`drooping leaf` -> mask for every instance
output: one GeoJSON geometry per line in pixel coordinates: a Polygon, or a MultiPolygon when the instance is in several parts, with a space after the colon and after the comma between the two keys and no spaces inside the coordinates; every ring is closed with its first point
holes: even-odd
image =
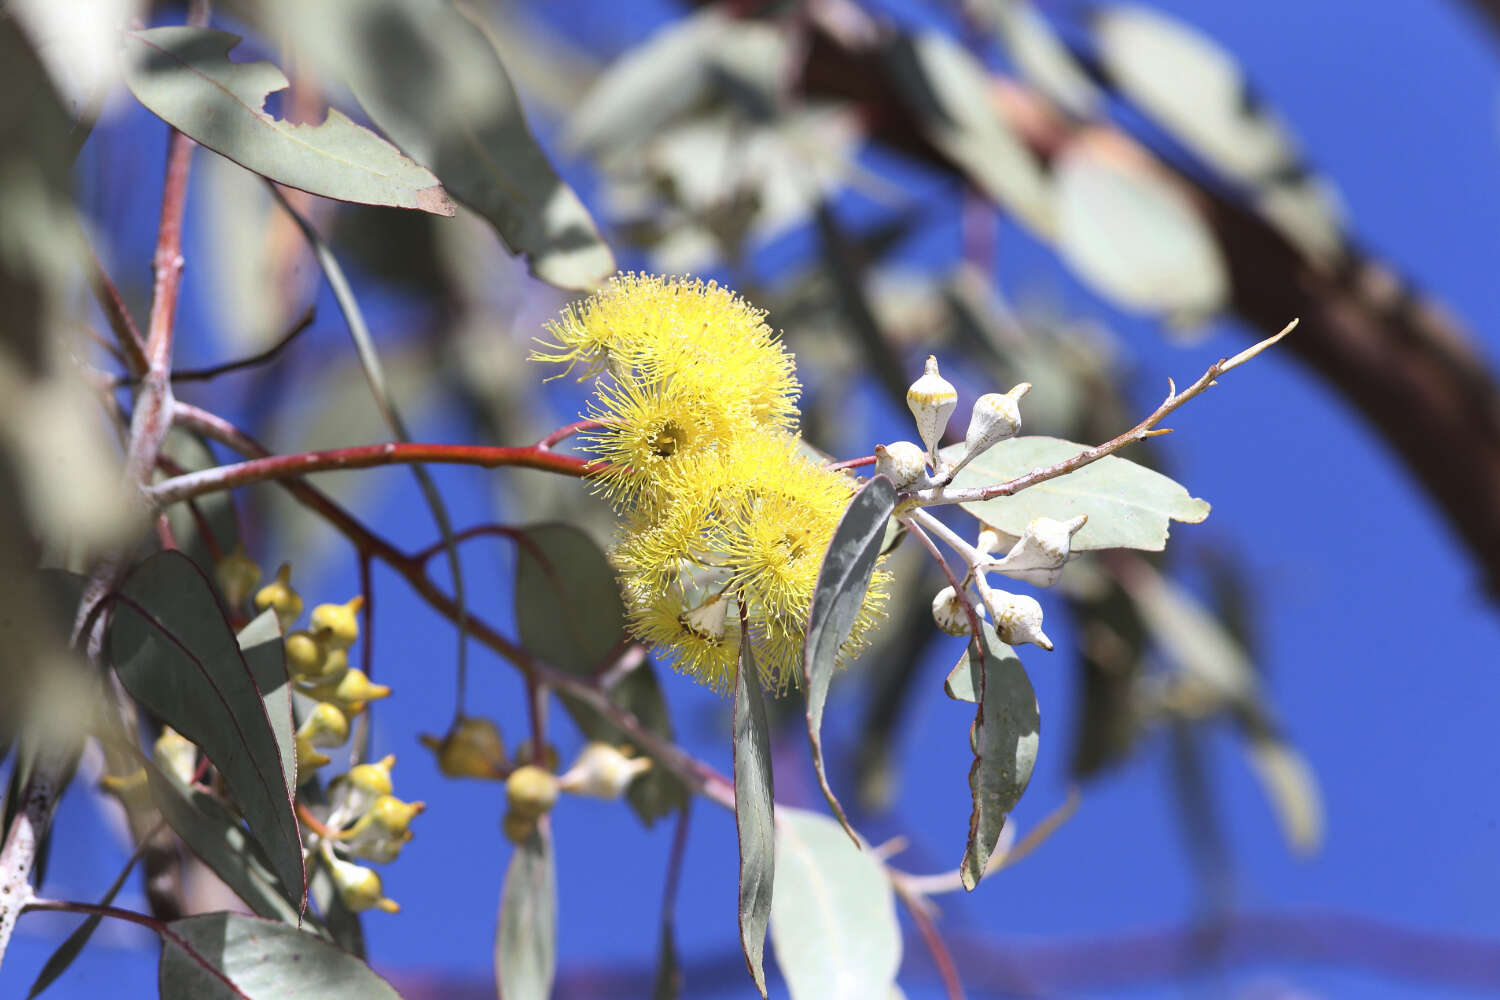
{"type": "Polygon", "coordinates": [[[146,771],[153,802],[164,818],[189,849],[259,916],[296,925],[299,917],[297,896],[276,875],[265,853],[223,804],[209,794],[187,787],[174,776],[149,763],[146,771]]]}
{"type": "Polygon", "coordinates": [[[115,605],[108,649],[122,683],[142,706],[200,747],[219,770],[246,819],[249,829],[265,850],[279,879],[300,899],[305,889],[300,835],[293,810],[293,789],[287,782],[277,738],[258,687],[210,583],[186,555],[167,550],[150,557],[127,576],[115,605]]]}
{"type": "Polygon", "coordinates": [[[619,650],[625,638],[625,611],[614,571],[604,553],[586,532],[566,523],[545,523],[519,528],[516,536],[515,615],[522,642],[529,651],[553,668],[579,677],[590,677],[608,665],[608,658],[619,650]]]}
{"type": "Polygon", "coordinates": [[[176,920],[166,925],[159,969],[159,987],[162,1000],[214,1000],[219,997],[243,1000],[400,1000],[396,991],[363,962],[313,934],[282,923],[231,913],[213,913],[176,920]]]}
{"type": "Polygon", "coordinates": [[[994,83],[984,65],[963,46],[939,31],[899,37],[887,56],[893,79],[930,142],[956,163],[979,189],[1043,237],[1051,237],[1056,225],[1048,178],[1040,163],[999,112],[992,100],[994,83]]]}
{"type": "Polygon", "coordinates": [[[842,808],[828,783],[821,745],[821,726],[829,687],[840,650],[850,634],[868,590],[871,577],[884,543],[886,525],[895,508],[896,492],[889,479],[876,475],[856,493],[835,531],[818,576],[811,607],[804,649],[803,678],[807,699],[806,719],[815,769],[822,791],[851,838],[856,839],[842,808]]]}
{"type": "Polygon", "coordinates": [[[278,0],[272,8],[320,65],[345,81],[376,124],[410,156],[432,170],[454,198],[488,220],[513,253],[526,255],[536,277],[565,289],[592,290],[615,270],[613,257],[578,196],[558,176],[529,129],[517,94],[486,32],[446,0],[344,0],[338,3],[307,3],[302,0],[278,0]]]}
{"type": "Polygon", "coordinates": [[[742,641],[734,695],[733,752],[736,820],[739,848],[738,916],[741,944],[749,972],[762,998],[767,996],[763,959],[765,937],[773,906],[772,897],[775,874],[774,790],[768,725],[758,669],[754,661],[752,642],[742,641]]]}
{"type": "Polygon", "coordinates": [[[890,995],[901,959],[902,943],[891,882],[882,866],[871,854],[852,845],[837,823],[824,815],[792,808],[782,808],[776,822],[777,868],[770,931],[776,959],[793,1000],[862,1000],[890,995]]]}
{"type": "Polygon", "coordinates": [[[292,689],[285,662],[285,651],[279,622],[274,609],[269,608],[238,632],[237,642],[259,690],[281,758],[284,778],[288,787],[295,790],[298,785],[294,719],[292,709],[292,689]]]}
{"type": "Polygon", "coordinates": [[[1057,220],[1056,249],[1084,282],[1121,308],[1166,316],[1181,324],[1199,323],[1227,304],[1230,289],[1227,263],[1216,237],[1205,218],[1176,181],[1159,168],[1116,153],[1113,148],[1078,142],[1066,148],[1053,167],[1057,220]]]}
{"type": "Polygon", "coordinates": [[[1182,674],[1220,706],[1236,707],[1260,701],[1259,679],[1242,646],[1203,604],[1144,560],[1136,559],[1122,564],[1118,578],[1134,603],[1151,639],[1182,674]]]}
{"type": "Polygon", "coordinates": [[[502,888],[494,957],[500,1000],[547,1000],[551,993],[556,969],[556,927],[557,913],[556,880],[550,831],[542,824],[527,840],[515,846],[502,888]]]}
{"type": "MultiPolygon", "coordinates": [[[[964,503],[962,508],[1003,533],[1019,537],[1033,518],[1043,516],[1064,520],[1086,513],[1089,521],[1072,538],[1073,552],[1117,547],[1157,551],[1164,549],[1171,520],[1197,524],[1207,518],[1210,508],[1205,501],[1191,497],[1181,485],[1161,474],[1112,454],[1067,474],[1030,487],[1008,497],[964,503]]],[[[998,443],[960,471],[953,485],[959,488],[980,487],[1013,480],[1033,470],[1062,462],[1086,450],[1087,446],[1046,436],[1023,436],[998,443]]],[[[944,456],[956,461],[961,445],[944,449],[944,456]]]]}
{"type": "Polygon", "coordinates": [[[1302,755],[1283,739],[1267,738],[1249,738],[1245,745],[1250,762],[1266,793],[1288,845],[1296,852],[1306,855],[1315,852],[1323,840],[1323,811],[1316,777],[1302,755]]]}
{"type": "Polygon", "coordinates": [[[228,55],[241,39],[236,35],[204,28],[171,26],[126,32],[126,82],[138,100],[160,118],[203,145],[265,177],[316,195],[347,201],[414,209],[450,217],[456,211],[435,176],[375,134],[334,109],[322,125],[294,124],[273,118],[262,110],[268,95],[290,85],[280,70],[268,62],[233,63],[228,55]]]}
{"type": "Polygon", "coordinates": [[[973,801],[968,840],[959,872],[965,889],[972,890],[981,879],[1010,812],[1027,787],[1034,767],[1039,741],[1039,714],[1035,695],[1026,672],[1012,650],[1000,640],[988,622],[982,624],[982,659],[974,658],[972,643],[964,658],[970,674],[970,688],[979,694],[979,705],[969,734],[975,758],[968,775],[973,801]]]}

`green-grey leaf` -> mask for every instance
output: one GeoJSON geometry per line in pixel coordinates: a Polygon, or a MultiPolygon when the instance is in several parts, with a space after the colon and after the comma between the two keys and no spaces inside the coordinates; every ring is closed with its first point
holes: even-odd
{"type": "Polygon", "coordinates": [[[865,1000],[889,995],[901,960],[902,942],[891,884],[881,864],[865,851],[851,845],[838,824],[826,815],[785,807],[779,811],[776,826],[777,869],[770,932],[776,959],[793,1000],[865,1000]]]}
{"type": "Polygon", "coordinates": [[[502,890],[494,956],[500,1000],[547,1000],[551,993],[556,967],[556,924],[557,914],[556,881],[550,832],[542,824],[529,838],[514,849],[502,890]]]}
{"type": "Polygon", "coordinates": [[[773,906],[772,897],[775,874],[774,782],[770,752],[769,730],[760,680],[751,642],[742,640],[736,676],[733,715],[733,765],[736,821],[739,847],[739,876],[738,915],[741,943],[748,970],[762,998],[767,996],[763,957],[766,933],[773,906]]]}
{"type": "Polygon", "coordinates": [[[983,64],[963,46],[941,32],[926,32],[912,36],[901,36],[891,48],[888,59],[897,87],[930,141],[959,166],[975,185],[1034,231],[1048,238],[1054,233],[1053,203],[1045,169],[994,107],[990,95],[994,82],[983,64]]]}
{"type": "Polygon", "coordinates": [[[518,97],[492,43],[482,29],[446,0],[342,0],[336,3],[278,0],[274,8],[317,62],[344,79],[376,124],[412,157],[432,170],[454,198],[487,219],[514,253],[525,254],[536,277],[565,289],[592,290],[615,270],[613,257],[578,196],[559,178],[530,131],[518,97]]]}
{"type": "MultiPolygon", "coordinates": [[[[1161,474],[1112,454],[1067,474],[1030,487],[1011,496],[962,504],[966,511],[1005,534],[1020,537],[1033,517],[1044,516],[1064,520],[1087,513],[1089,522],[1072,538],[1072,551],[1119,548],[1159,551],[1165,547],[1170,520],[1197,524],[1207,517],[1211,506],[1203,500],[1191,497],[1181,485],[1161,474]]],[[[966,466],[953,481],[958,488],[980,487],[1013,480],[1035,469],[1056,464],[1087,450],[1087,446],[1046,436],[1023,436],[999,443],[966,466]]],[[[957,459],[963,447],[957,444],[942,452],[951,462],[957,459]]]]}
{"type": "Polygon", "coordinates": [[[279,622],[274,610],[269,608],[239,631],[237,642],[259,690],[281,757],[284,778],[289,788],[296,789],[298,785],[295,731],[292,709],[292,691],[285,663],[285,654],[279,622]]]}
{"type": "Polygon", "coordinates": [[[821,725],[831,678],[838,663],[838,654],[850,634],[866,596],[872,574],[885,542],[887,523],[895,508],[896,492],[888,478],[875,475],[855,495],[839,522],[821,566],[811,605],[804,649],[803,679],[807,698],[806,719],[815,770],[823,793],[851,838],[857,839],[827,779],[821,744],[821,725]]]}
{"type": "Polygon", "coordinates": [[[147,764],[146,771],[153,801],[165,819],[189,849],[221,879],[229,889],[261,917],[298,925],[299,909],[297,898],[274,873],[262,849],[245,831],[225,806],[212,796],[186,786],[175,777],[152,764],[147,764]]]}
{"type": "Polygon", "coordinates": [[[1227,304],[1230,289],[1227,263],[1215,235],[1200,211],[1170,176],[1086,144],[1073,144],[1056,160],[1053,173],[1057,216],[1056,249],[1084,282],[1123,309],[1164,314],[1179,324],[1200,322],[1227,304]]]}
{"type": "Polygon", "coordinates": [[[969,776],[973,805],[967,846],[960,867],[961,882],[971,891],[982,878],[1008,815],[1027,787],[1034,767],[1039,741],[1039,712],[1033,688],[1024,669],[1012,650],[1001,641],[987,621],[982,626],[983,660],[974,659],[972,645],[968,657],[972,689],[980,693],[980,702],[969,736],[975,757],[969,776]]]}
{"type": "Polygon", "coordinates": [[[200,747],[219,770],[280,880],[300,898],[305,890],[301,840],[293,809],[293,787],[288,784],[277,738],[258,687],[209,581],[189,558],[172,550],[152,556],[128,574],[116,603],[109,638],[110,655],[122,683],[145,708],[200,747]]]}
{"type": "Polygon", "coordinates": [[[968,657],[967,653],[947,675],[944,686],[945,693],[950,699],[978,704],[968,657]]]}
{"type": "Polygon", "coordinates": [[[520,528],[516,536],[515,615],[522,643],[529,651],[554,668],[576,676],[589,677],[607,665],[607,658],[619,649],[625,634],[625,612],[614,571],[604,553],[586,532],[565,523],[546,523],[520,528]]]}
{"type": "Polygon", "coordinates": [[[126,82],[137,99],[157,116],[205,146],[263,176],[310,193],[339,200],[414,209],[450,217],[456,210],[435,177],[373,132],[356,124],[335,108],[321,125],[294,124],[273,118],[262,110],[268,95],[290,85],[279,69],[267,62],[232,63],[228,54],[241,40],[236,35],[204,28],[174,26],[126,32],[126,82]]]}
{"type": "Polygon", "coordinates": [[[177,920],[166,925],[159,969],[159,987],[162,1000],[213,1000],[220,997],[252,1000],[399,1000],[399,994],[363,962],[313,934],[282,923],[230,913],[214,913],[177,920]]]}

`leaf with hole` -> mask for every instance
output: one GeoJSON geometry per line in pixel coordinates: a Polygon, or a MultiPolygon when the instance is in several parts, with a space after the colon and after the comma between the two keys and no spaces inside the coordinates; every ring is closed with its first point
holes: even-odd
{"type": "Polygon", "coordinates": [[[968,839],[960,869],[961,882],[971,891],[982,878],[1001,835],[1007,815],[1025,791],[1034,768],[1039,741],[1039,712],[1034,692],[1024,668],[1012,650],[999,639],[989,622],[982,623],[982,659],[975,659],[972,642],[964,658],[970,675],[969,688],[978,694],[978,707],[970,732],[970,744],[975,756],[969,774],[972,802],[968,839]]]}
{"type": "Polygon", "coordinates": [[[527,840],[515,846],[503,885],[495,943],[494,958],[500,1000],[547,1000],[551,993],[556,970],[556,925],[557,913],[556,880],[550,831],[542,823],[527,840]]]}
{"type": "Polygon", "coordinates": [[[252,833],[264,849],[278,878],[300,899],[305,889],[301,840],[293,809],[293,787],[288,784],[277,736],[259,688],[210,583],[188,557],[172,550],[151,556],[128,574],[114,603],[108,650],[122,684],[143,707],[198,746],[223,776],[252,833]]]}
{"type": "Polygon", "coordinates": [[[159,990],[163,1000],[367,1000],[399,1000],[399,994],[364,962],[313,934],[282,923],[231,913],[212,913],[172,921],[165,926],[159,970],[159,990]]]}
{"type": "MultiPolygon", "coordinates": [[[[1170,522],[1200,523],[1209,515],[1209,503],[1190,496],[1182,486],[1166,476],[1112,454],[1065,475],[1033,485],[1010,496],[963,503],[963,509],[1003,533],[1019,538],[1032,518],[1043,516],[1065,521],[1079,514],[1088,514],[1088,522],[1071,538],[1073,552],[1121,547],[1160,552],[1165,546],[1170,522]]],[[[998,443],[961,470],[952,483],[955,488],[977,488],[1011,481],[1032,471],[1068,460],[1087,450],[1088,446],[1046,436],[1023,436],[998,443]]],[[[961,456],[962,444],[943,449],[943,458],[954,462],[961,456]]]]}
{"type": "Polygon", "coordinates": [[[827,779],[821,741],[821,727],[828,691],[841,649],[851,633],[867,594],[870,580],[886,539],[886,526],[895,508],[896,492],[889,479],[876,475],[856,493],[835,531],[817,577],[804,647],[803,681],[807,695],[806,720],[817,778],[824,794],[851,838],[855,836],[827,779]]]}
{"type": "Polygon", "coordinates": [[[762,998],[767,995],[763,956],[765,939],[773,904],[772,897],[775,874],[774,786],[767,715],[752,641],[742,641],[736,676],[733,710],[733,768],[735,795],[735,811],[739,850],[738,918],[741,944],[748,970],[762,998]]]}
{"type": "Polygon", "coordinates": [[[868,852],[852,845],[836,821],[824,815],[793,808],[781,808],[776,823],[777,866],[770,929],[775,956],[793,1000],[862,1000],[889,995],[901,960],[902,941],[891,883],[881,863],[868,852]]]}
{"type": "Polygon", "coordinates": [[[435,176],[374,133],[333,109],[322,124],[295,124],[272,117],[263,110],[268,95],[290,86],[280,70],[268,62],[232,62],[228,53],[240,43],[239,36],[205,28],[172,26],[125,32],[127,84],[138,100],[156,115],[196,141],[264,177],[310,193],[338,200],[413,209],[451,217],[455,209],[435,176]]]}

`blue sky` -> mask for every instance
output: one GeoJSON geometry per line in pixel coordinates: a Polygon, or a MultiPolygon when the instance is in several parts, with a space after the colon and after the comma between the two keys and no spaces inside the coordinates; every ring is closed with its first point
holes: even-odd
{"type": "MultiPolygon", "coordinates": [[[[1373,918],[1430,934],[1500,941],[1500,761],[1490,743],[1500,699],[1500,626],[1463,551],[1377,440],[1326,389],[1286,357],[1271,352],[1184,411],[1162,449],[1178,479],[1215,506],[1205,525],[1174,529],[1174,545],[1230,545],[1253,571],[1261,658],[1288,731],[1317,772],[1325,799],[1327,842],[1310,861],[1287,853],[1259,788],[1227,731],[1211,736],[1212,779],[1235,862],[1235,907],[1246,912],[1334,913],[1373,918]]],[[[1261,91],[1298,133],[1310,160],[1339,186],[1358,240],[1461,316],[1491,360],[1500,355],[1500,302],[1493,273],[1500,222],[1500,44],[1461,3],[1400,0],[1235,4],[1184,1],[1155,4],[1212,34],[1238,55],[1261,91]]],[[[378,573],[378,670],[398,691],[381,720],[377,748],[398,753],[397,790],[429,802],[414,841],[386,878],[406,912],[366,920],[376,965],[400,977],[440,969],[483,983],[489,972],[495,905],[509,846],[498,836],[499,788],[439,781],[415,734],[445,725],[452,680],[432,652],[449,648],[449,635],[390,574],[378,573]]],[[[965,897],[944,900],[943,932],[1025,962],[1041,947],[1183,925],[1199,904],[1172,807],[1166,742],[1154,740],[1128,766],[1087,787],[1079,814],[1032,858],[965,897]]],[[[557,813],[563,969],[650,969],[670,823],[645,832],[621,808],[566,799],[557,813]]],[[[957,645],[928,663],[896,751],[904,780],[894,815],[871,821],[875,834],[907,833],[906,868],[933,871],[955,863],[967,818],[967,714],[940,693],[957,645]]],[[[1130,394],[1145,409],[1170,376],[1187,379],[1246,343],[1245,331],[1223,322],[1193,348],[1167,342],[1155,323],[1118,313],[1083,289],[1046,253],[1009,225],[1003,230],[1000,281],[1018,298],[1034,288],[1061,295],[1074,314],[1101,318],[1123,337],[1133,368],[1130,394]]],[[[1281,961],[1240,963],[1201,980],[1062,989],[1065,996],[1283,996],[1402,998],[1482,995],[1321,965],[1281,961]]],[[[678,919],[680,944],[690,959],[734,959],[735,844],[731,817],[703,803],[695,809],[678,919]]],[[[1015,817],[1026,830],[1063,799],[1073,698],[1070,630],[1049,627],[1059,651],[1024,655],[1042,707],[1043,743],[1037,774],[1015,817]]],[[[143,937],[111,928],[55,989],[56,996],[146,995],[154,982],[154,947],[143,937]]],[[[64,803],[49,895],[96,896],[119,865],[118,848],[88,833],[98,814],[78,789],[64,803]]],[[[131,123],[145,149],[129,166],[139,201],[105,207],[119,261],[142,257],[156,213],[161,133],[138,114],[131,123]]],[[[715,697],[670,674],[663,679],[686,745],[727,771],[726,706],[715,697]]],[[[579,0],[553,11],[606,53],[635,41],[670,8],[631,2],[625,18],[579,0]]],[[[509,734],[524,732],[516,679],[476,649],[472,704],[495,715],[509,734]]],[[[426,541],[427,523],[409,476],[383,475],[375,522],[412,543],[426,541]]],[[[19,992],[56,942],[54,918],[28,917],[7,958],[0,993],[19,992]]],[[[481,543],[465,553],[473,590],[508,628],[507,553],[481,543]]],[[[493,518],[484,472],[435,469],[461,525],[493,518]]],[[[791,804],[818,804],[800,741],[778,756],[777,792],[791,804]]],[[[834,757],[861,701],[860,690],[837,684],[829,712],[834,757]]],[[[901,978],[912,1000],[941,996],[929,964],[913,953],[901,978]]],[[[333,564],[315,586],[340,599],[355,588],[353,564],[333,564]]],[[[467,430],[439,411],[419,431],[430,440],[453,440],[467,430]]],[[[748,984],[730,977],[721,993],[689,980],[686,996],[748,996],[748,984]]],[[[203,318],[209,305],[190,268],[186,318],[203,318]]],[[[937,233],[921,245],[934,259],[954,252],[951,234],[937,233]]],[[[913,17],[916,4],[887,4],[894,17],[913,17]]]]}

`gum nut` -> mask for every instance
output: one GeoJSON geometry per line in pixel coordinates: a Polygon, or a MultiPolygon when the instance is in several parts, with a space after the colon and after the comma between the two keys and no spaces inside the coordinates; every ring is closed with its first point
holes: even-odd
{"type": "MultiPolygon", "coordinates": [[[[940,630],[950,635],[967,635],[971,628],[964,602],[957,595],[952,586],[948,586],[939,591],[932,602],[932,611],[934,619],[940,630]]],[[[983,618],[985,614],[983,605],[975,605],[976,617],[983,618]]]]}
{"type": "Polygon", "coordinates": [[[558,783],[554,774],[532,765],[525,765],[516,769],[506,781],[507,800],[511,810],[534,818],[546,813],[555,805],[558,795],[558,783]]]}
{"type": "Polygon", "coordinates": [[[875,450],[875,473],[887,476],[897,490],[906,489],[924,481],[926,477],[926,456],[920,447],[911,442],[899,441],[886,445],[876,445],[875,450]]]}
{"type": "Polygon", "coordinates": [[[997,633],[1003,641],[1010,645],[1033,643],[1050,652],[1054,644],[1042,630],[1043,611],[1038,601],[1026,595],[1018,595],[996,590],[991,592],[991,609],[997,633]]]}

